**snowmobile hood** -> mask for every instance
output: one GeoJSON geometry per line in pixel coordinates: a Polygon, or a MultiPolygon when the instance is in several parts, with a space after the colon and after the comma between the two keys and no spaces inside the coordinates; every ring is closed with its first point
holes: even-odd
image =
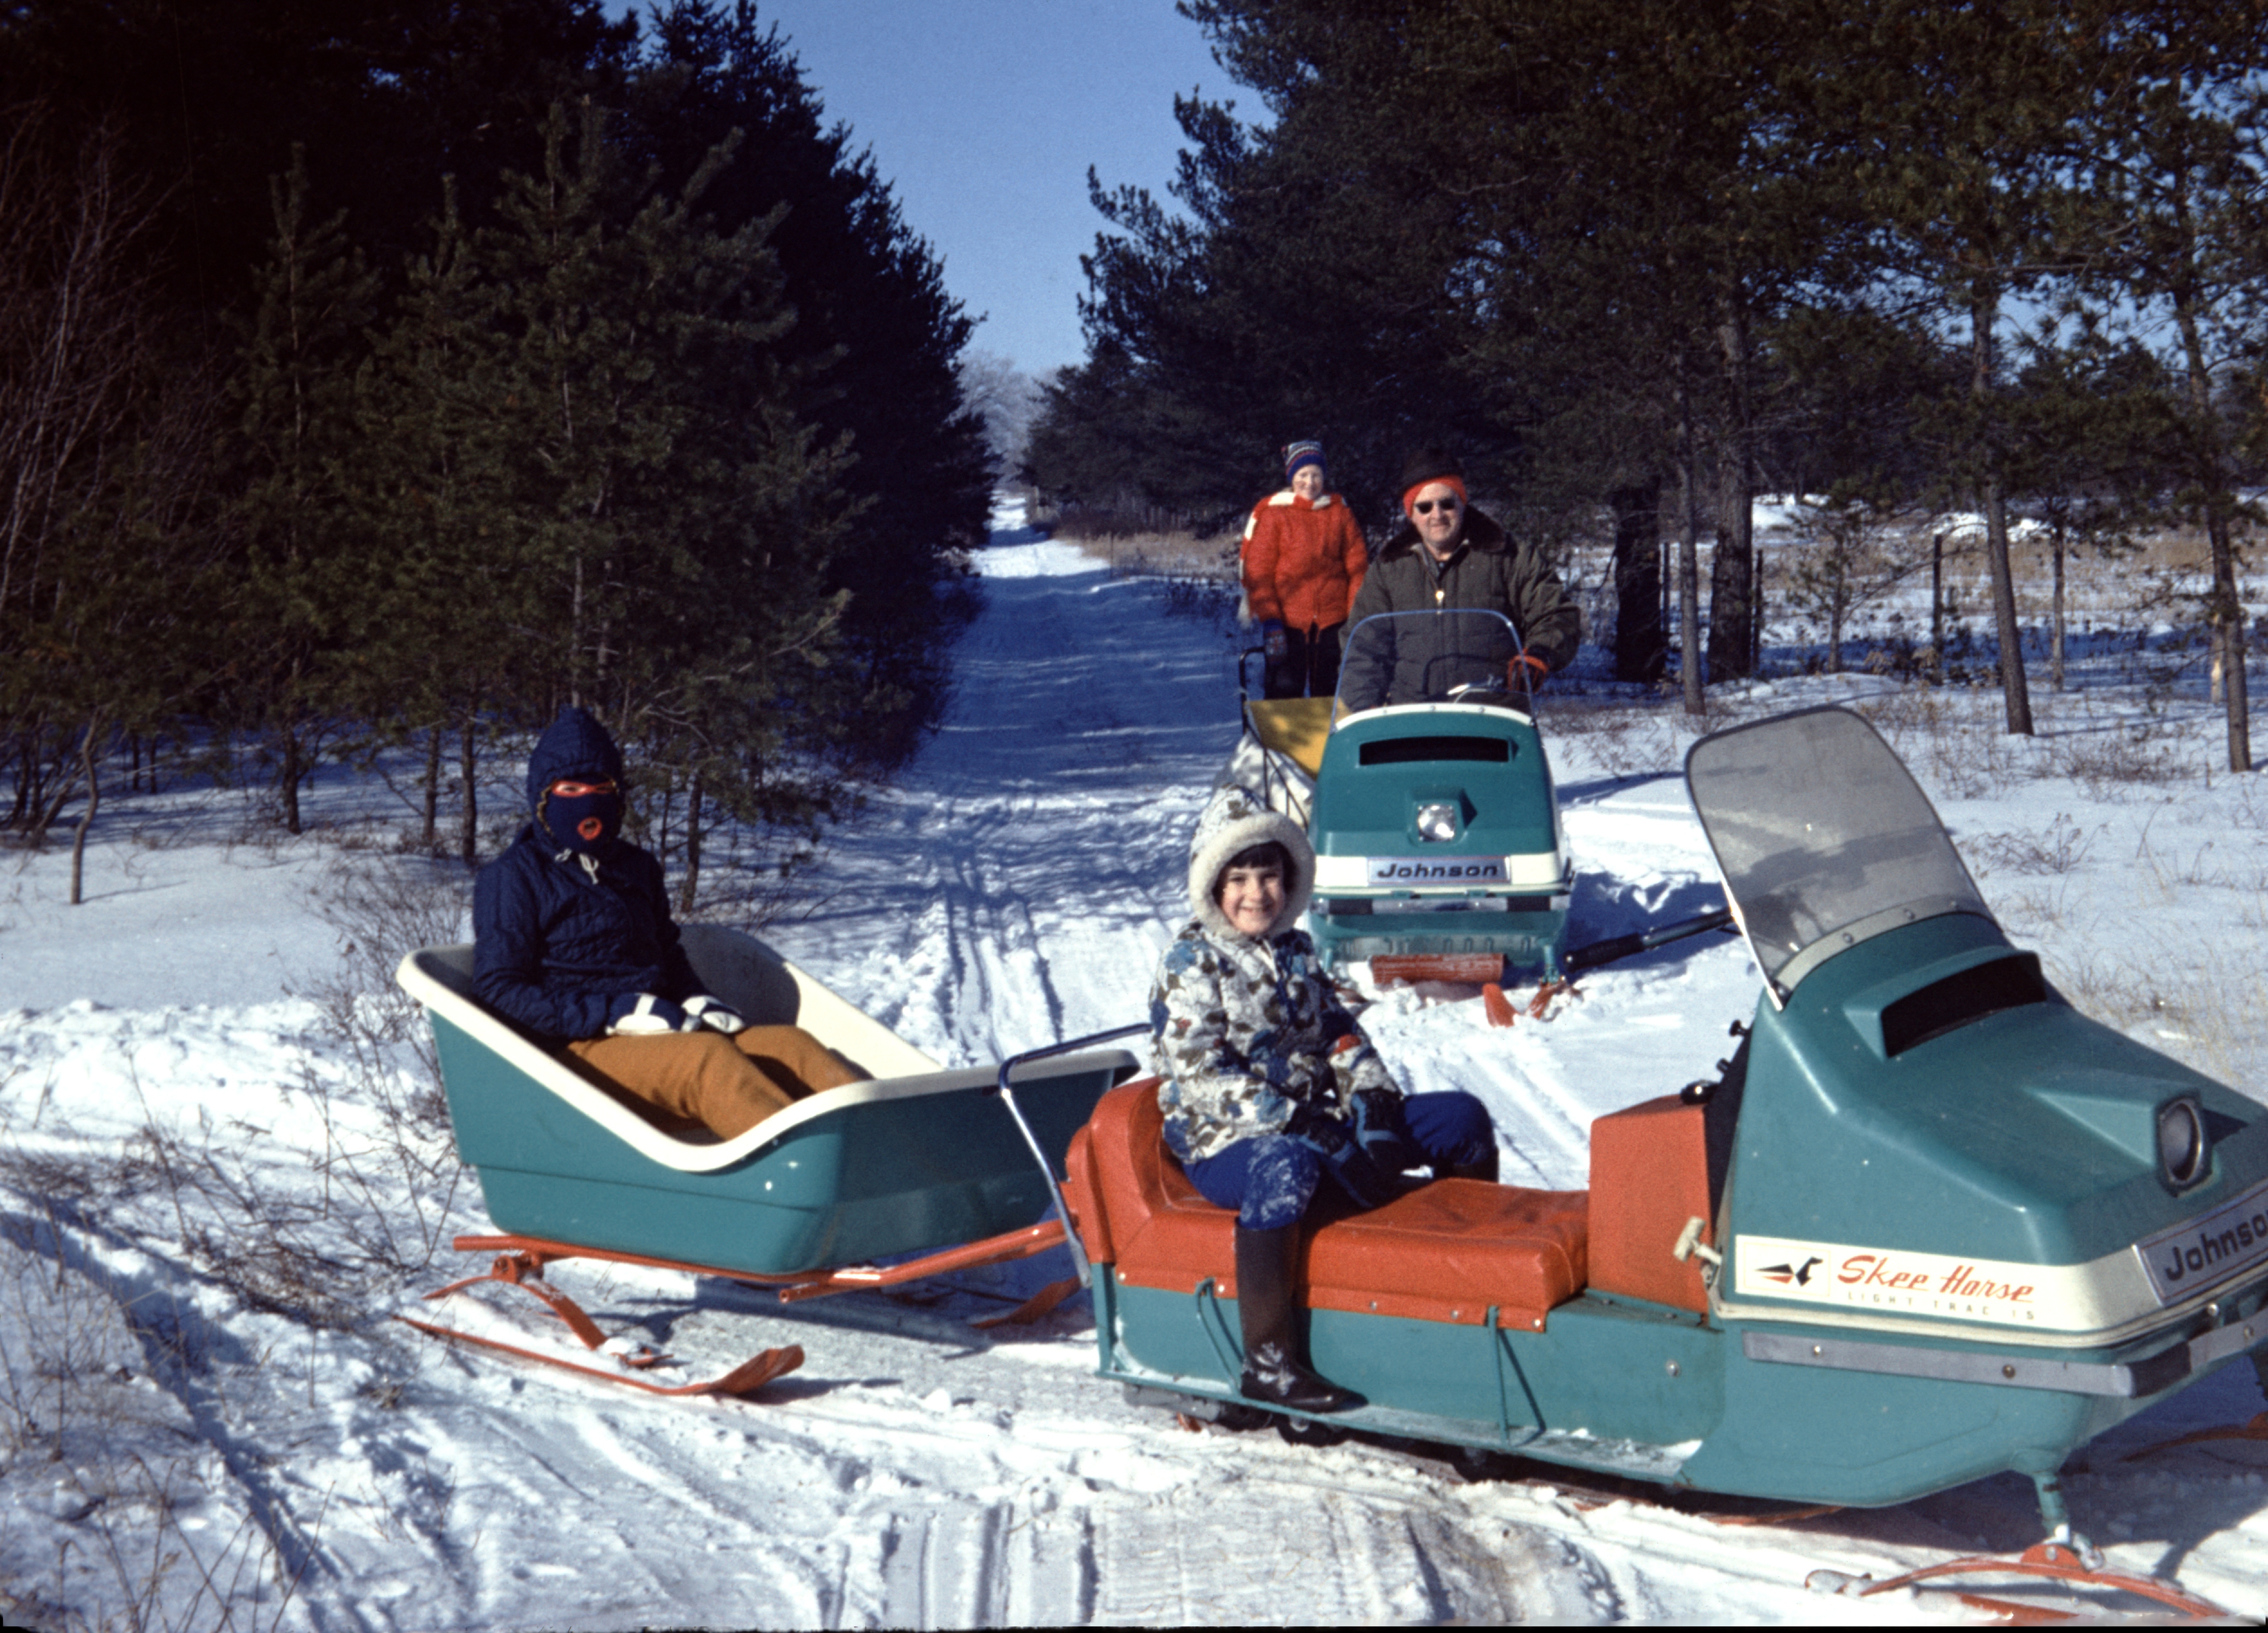
{"type": "Polygon", "coordinates": [[[623,761],[618,747],[600,722],[585,708],[566,706],[541,737],[530,758],[525,788],[530,814],[536,813],[547,788],[562,779],[624,781],[623,761]]]}
{"type": "Polygon", "coordinates": [[[1829,1304],[1849,1317],[1972,1322],[2069,1335],[2133,1327],[2169,1317],[2204,1283],[2257,1278],[2268,1265],[2268,1246],[2254,1248],[2249,1221],[2268,1207],[2268,1109],[2080,1014],[2043,980],[2036,957],[2013,949],[1988,919],[1959,912],[1919,920],[1860,942],[1815,969],[1779,1009],[1760,1004],[1745,1069],[1727,1186],[1736,1297],[1829,1304]],[[2152,1269],[2154,1252],[2226,1213],[2238,1239],[2209,1275],[2152,1269]],[[2161,1120],[2192,1118],[2203,1138],[2204,1159],[2187,1173],[2171,1173],[2161,1149],[2161,1120]]]}

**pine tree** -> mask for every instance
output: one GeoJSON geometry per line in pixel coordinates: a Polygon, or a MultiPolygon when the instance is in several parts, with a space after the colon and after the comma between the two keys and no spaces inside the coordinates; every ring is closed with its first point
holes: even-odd
{"type": "Polygon", "coordinates": [[[301,831],[299,792],[337,723],[343,613],[366,586],[355,554],[337,549],[331,522],[345,507],[343,465],[354,440],[353,373],[364,352],[377,283],[347,240],[342,211],[319,221],[310,218],[305,151],[295,146],[287,174],[270,179],[274,234],[232,389],[237,411],[232,451],[240,484],[228,521],[241,562],[243,590],[223,647],[232,654],[229,705],[237,721],[264,735],[272,754],[284,825],[293,834],[301,831]]]}
{"type": "Polygon", "coordinates": [[[479,837],[478,767],[491,721],[512,717],[519,688],[539,669],[534,579],[515,546],[520,532],[508,500],[507,462],[512,452],[492,409],[504,394],[495,379],[495,339],[486,328],[490,302],[452,185],[446,185],[430,252],[413,260],[394,321],[381,338],[357,396],[360,424],[355,486],[358,528],[374,565],[372,594],[350,612],[353,706],[363,719],[391,726],[392,738],[422,733],[427,746],[424,843],[434,845],[444,747],[453,750],[459,790],[458,853],[468,866],[476,860],[479,837]]]}
{"type": "Polygon", "coordinates": [[[2256,294],[2268,265],[2268,161],[2262,157],[2268,125],[2259,85],[2260,67],[2268,57],[2268,18],[2253,7],[2215,8],[2202,15],[2186,5],[2152,4],[2121,9],[2110,45],[2121,69],[2114,92],[2090,108],[2084,131],[2101,189],[2092,225],[2106,244],[2107,282],[2123,301],[2172,318],[2180,387],[2173,400],[2183,444],[2181,506],[2207,534],[2213,585],[2207,609],[2218,674],[2225,683],[2228,762],[2233,771],[2250,771],[2251,761],[2245,655],[2246,620],[2238,586],[2234,524],[2241,511],[2235,462],[2237,432],[2222,393],[2225,381],[2268,337],[2256,294]]]}
{"type": "Polygon", "coordinates": [[[2028,735],[2033,728],[2008,544],[2006,312],[2010,299],[2082,269],[2088,250],[2077,198],[2085,176],[2080,116],[2124,71],[2106,40],[2110,6],[2046,0],[2002,0],[1949,9],[1920,0],[1896,0],[1843,17],[1832,43],[1848,70],[1825,86],[1822,109],[1850,153],[1850,174],[1866,214],[1882,226],[1894,274],[1965,332],[1970,364],[1965,388],[1940,406],[1940,435],[1984,514],[2007,731],[2028,735]]]}
{"type": "Polygon", "coordinates": [[[844,655],[839,680],[857,676],[858,700],[825,727],[832,749],[884,769],[902,760],[938,717],[946,692],[945,650],[970,609],[964,550],[983,540],[991,478],[981,422],[961,401],[957,364],[972,324],[945,289],[938,259],[904,222],[870,154],[854,151],[847,128],[825,126],[821,104],[776,31],[760,27],[753,4],[674,0],[654,12],[652,41],[633,73],[622,136],[634,161],[656,164],[664,187],[680,188],[719,143],[738,142],[737,158],[708,182],[703,205],[724,233],[764,219],[794,326],[777,343],[780,358],[793,369],[799,413],[849,457],[836,475],[844,495],[837,520],[856,528],[857,546],[832,558],[828,588],[848,594],[837,635],[844,655]]]}
{"type": "Polygon", "coordinates": [[[696,211],[705,187],[736,159],[727,144],[674,196],[654,191],[627,174],[596,109],[549,118],[542,175],[509,180],[497,225],[475,236],[485,314],[469,376],[482,388],[509,538],[504,551],[532,639],[513,691],[522,718],[542,718],[557,702],[580,702],[606,716],[658,793],[699,793],[704,809],[782,819],[808,816],[825,803],[829,780],[792,752],[840,730],[855,683],[834,660],[846,598],[826,582],[844,533],[837,478],[843,454],[798,411],[799,373],[779,352],[792,323],[768,239],[777,215],[720,233],[696,211]]]}

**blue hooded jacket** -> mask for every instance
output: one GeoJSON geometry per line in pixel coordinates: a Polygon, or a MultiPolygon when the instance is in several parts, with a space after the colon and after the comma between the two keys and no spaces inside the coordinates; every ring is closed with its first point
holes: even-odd
{"type": "MultiPolygon", "coordinates": [[[[532,822],[504,853],[480,870],[475,890],[475,994],[488,1006],[550,1042],[598,1038],[638,993],[681,1001],[699,990],[667,906],[662,868],[653,855],[618,837],[599,850],[590,867],[532,822]]],[[[526,787],[532,816],[552,783],[563,779],[622,781],[621,753],[603,727],[585,710],[570,706],[544,733],[530,758],[526,787]]]]}

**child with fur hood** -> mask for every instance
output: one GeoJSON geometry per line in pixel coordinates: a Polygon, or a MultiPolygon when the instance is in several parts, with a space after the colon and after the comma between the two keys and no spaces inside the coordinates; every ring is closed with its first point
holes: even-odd
{"type": "Polygon", "coordinates": [[[1344,1409],[1361,1399],[1313,1375],[1298,1360],[1293,1295],[1300,1223],[1325,1178],[1359,1208],[1376,1207],[1398,1193],[1404,1171],[1428,1166],[1440,1177],[1497,1179],[1495,1132],[1480,1101],[1463,1092],[1403,1095],[1322,972],[1311,939],[1296,927],[1313,891],[1314,852],[1300,826],[1232,787],[1217,793],[1196,826],[1188,878],[1194,918],[1166,952],[1150,999],[1165,1141],[1200,1193],[1218,1206],[1235,1209],[1237,1301],[1247,1359],[1239,1390],[1248,1398],[1316,1412],[1344,1409]]]}

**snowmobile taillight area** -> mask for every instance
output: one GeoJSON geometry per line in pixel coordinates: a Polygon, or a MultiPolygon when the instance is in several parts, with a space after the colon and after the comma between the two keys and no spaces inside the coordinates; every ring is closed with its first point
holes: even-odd
{"type": "Polygon", "coordinates": [[[1468,954],[1378,955],[1370,960],[1372,980],[1381,986],[1395,982],[1413,983],[1432,981],[1479,985],[1501,982],[1505,978],[1505,958],[1500,953],[1471,953],[1468,954]]]}

